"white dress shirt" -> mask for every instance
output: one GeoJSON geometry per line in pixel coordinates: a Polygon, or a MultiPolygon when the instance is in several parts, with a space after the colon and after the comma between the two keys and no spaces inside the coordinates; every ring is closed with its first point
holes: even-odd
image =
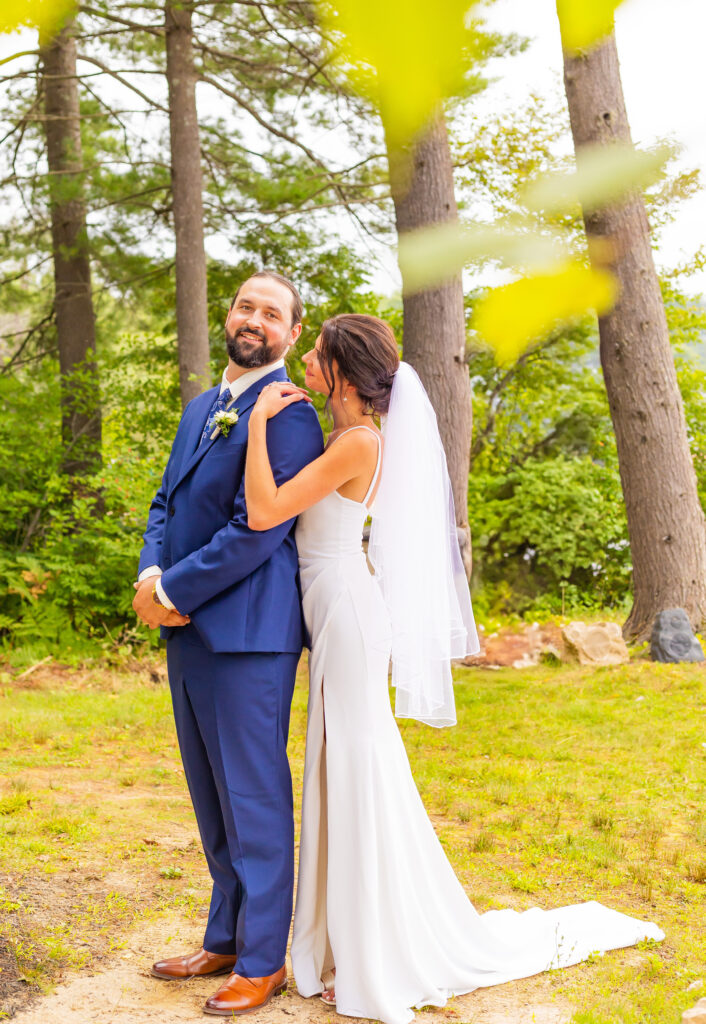
{"type": "MultiPolygon", "coordinates": [[[[261,367],[246,371],[233,381],[229,381],[227,375],[229,367],[224,368],[220,387],[219,396],[229,387],[233,402],[252,385],[265,376],[277,369],[284,368],[285,364],[284,359],[280,359],[274,362],[261,367]]],[[[138,576],[138,583],[149,577],[158,577],[155,581],[155,587],[158,598],[167,609],[172,610],[176,608],[166,594],[159,578],[162,573],[161,568],[155,564],[144,569],[138,576]]]]}

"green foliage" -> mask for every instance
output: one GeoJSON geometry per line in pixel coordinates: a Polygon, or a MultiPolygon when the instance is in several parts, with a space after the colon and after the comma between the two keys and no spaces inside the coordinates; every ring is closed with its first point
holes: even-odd
{"type": "Polygon", "coordinates": [[[585,455],[570,457],[561,453],[550,459],[529,458],[502,478],[479,474],[472,479],[471,505],[478,494],[473,520],[477,548],[481,553],[476,569],[486,585],[502,583],[514,592],[515,607],[506,610],[560,611],[564,596],[574,605],[581,603],[604,607],[622,603],[629,587],[631,567],[622,499],[616,474],[585,455]]]}
{"type": "MultiPolygon", "coordinates": [[[[476,604],[481,612],[538,614],[603,607],[622,608],[630,598],[631,562],[614,435],[599,363],[596,325],[588,320],[570,332],[563,332],[527,353],[510,368],[499,368],[485,350],[471,352],[470,367],[474,398],[473,464],[469,480],[469,520],[473,537],[476,604]]],[[[706,504],[706,372],[703,357],[706,334],[706,310],[700,302],[687,297],[670,281],[662,286],[701,500],[706,504]]]]}
{"type": "Polygon", "coordinates": [[[57,367],[46,360],[42,376],[0,377],[0,400],[4,399],[6,413],[0,426],[0,499],[6,512],[0,525],[0,632],[7,647],[31,643],[37,658],[57,649],[84,651],[79,636],[112,648],[133,632],[132,587],[147,507],[156,490],[179,415],[178,387],[171,343],[126,335],[116,340],[101,361],[100,371],[104,386],[104,434],[102,470],[76,484],[63,474],[57,367]],[[42,408],[41,427],[37,427],[36,408],[42,408]]]}
{"type": "Polygon", "coordinates": [[[56,32],[63,22],[73,14],[75,6],[73,0],[5,0],[0,17],[0,33],[10,33],[26,26],[37,28],[46,35],[56,32]]]}

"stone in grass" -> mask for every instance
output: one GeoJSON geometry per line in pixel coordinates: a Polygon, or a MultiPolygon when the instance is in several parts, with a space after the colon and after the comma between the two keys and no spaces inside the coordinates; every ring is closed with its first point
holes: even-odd
{"type": "Polygon", "coordinates": [[[691,1008],[684,1011],[682,1015],[682,1024],[706,1024],[706,998],[702,998],[691,1008]]]}
{"type": "Polygon", "coordinates": [[[569,653],[583,665],[613,665],[624,664],[629,661],[629,653],[619,625],[613,622],[586,623],[579,621],[573,621],[563,628],[562,634],[569,653]]]}
{"type": "Polygon", "coordinates": [[[652,660],[667,663],[690,662],[699,662],[704,660],[704,653],[692,630],[686,610],[679,608],[662,610],[656,617],[651,637],[650,652],[652,660]]]}

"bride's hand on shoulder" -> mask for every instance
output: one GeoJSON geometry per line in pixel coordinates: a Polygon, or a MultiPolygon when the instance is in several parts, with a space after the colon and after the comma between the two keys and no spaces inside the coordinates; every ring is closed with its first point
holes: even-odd
{"type": "Polygon", "coordinates": [[[289,382],[276,381],[265,386],[256,401],[251,417],[258,416],[267,420],[275,416],[289,405],[299,401],[306,401],[311,403],[312,399],[305,390],[289,382]]]}

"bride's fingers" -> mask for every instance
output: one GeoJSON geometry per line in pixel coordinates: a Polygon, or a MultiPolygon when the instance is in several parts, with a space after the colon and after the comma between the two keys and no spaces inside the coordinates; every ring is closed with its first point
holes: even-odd
{"type": "Polygon", "coordinates": [[[282,403],[283,407],[294,402],[302,401],[313,402],[310,396],[304,393],[296,392],[298,393],[292,393],[282,396],[282,403]]]}
{"type": "Polygon", "coordinates": [[[305,388],[301,387],[290,381],[282,381],[278,382],[274,382],[270,387],[276,388],[282,392],[291,392],[295,391],[304,393],[308,393],[305,388]]]}
{"type": "Polygon", "coordinates": [[[280,390],[281,395],[288,394],[300,394],[304,396],[304,397],[308,397],[310,395],[306,389],[297,386],[293,384],[282,384],[280,390]]]}

